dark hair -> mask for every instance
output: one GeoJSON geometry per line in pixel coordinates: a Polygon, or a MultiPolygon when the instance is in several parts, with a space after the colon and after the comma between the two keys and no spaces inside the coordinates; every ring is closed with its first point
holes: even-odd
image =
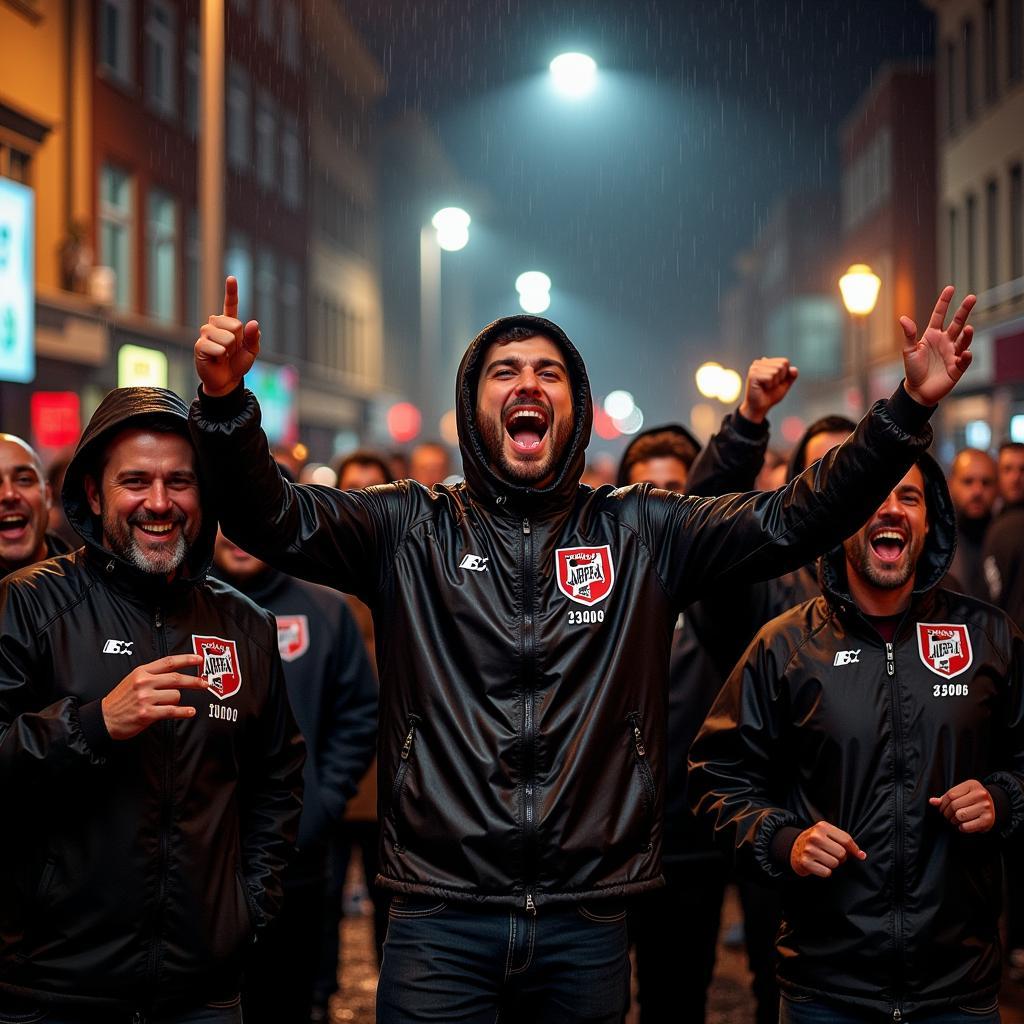
{"type": "Polygon", "coordinates": [[[998,453],[1001,457],[1004,451],[1015,451],[1024,452],[1024,443],[1015,441],[1004,441],[999,447],[998,453]]]}
{"type": "Polygon", "coordinates": [[[393,477],[387,464],[382,456],[370,450],[364,449],[354,451],[335,460],[333,467],[337,476],[337,482],[339,486],[345,472],[349,466],[367,466],[377,468],[381,473],[385,483],[393,483],[393,477]]]}
{"type": "Polygon", "coordinates": [[[627,481],[631,469],[635,464],[659,457],[669,457],[677,459],[689,470],[698,453],[698,448],[680,432],[675,430],[661,430],[640,437],[630,447],[623,462],[621,474],[627,481]]]}
{"type": "Polygon", "coordinates": [[[806,468],[806,450],[809,443],[816,436],[828,433],[836,433],[851,434],[856,428],[856,424],[846,416],[831,414],[820,418],[809,425],[796,449],[791,454],[789,466],[789,479],[799,474],[806,468]]]}
{"type": "Polygon", "coordinates": [[[169,413],[155,413],[144,415],[136,419],[129,418],[121,423],[114,425],[106,435],[98,439],[85,467],[85,475],[92,476],[99,484],[110,458],[110,449],[114,441],[124,432],[138,430],[161,434],[176,434],[185,438],[193,448],[187,420],[169,413]]]}
{"type": "Polygon", "coordinates": [[[539,336],[544,337],[561,347],[559,341],[548,331],[540,327],[534,327],[523,325],[514,325],[501,329],[488,339],[488,344],[494,344],[503,345],[525,340],[529,338],[539,336]]]}

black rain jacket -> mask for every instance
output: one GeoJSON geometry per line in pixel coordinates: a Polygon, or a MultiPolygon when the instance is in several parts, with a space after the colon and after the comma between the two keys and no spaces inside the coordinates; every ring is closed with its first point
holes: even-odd
{"type": "Polygon", "coordinates": [[[474,339],[459,368],[456,403],[465,482],[429,489],[408,480],[355,492],[285,482],[269,453],[255,397],[242,388],[215,400],[201,394],[192,407],[192,427],[227,537],[282,571],[352,592],[371,607],[375,622],[381,698],[378,751],[382,886],[459,900],[526,906],[638,892],[660,885],[669,647],[678,611],[712,581],[735,582],[778,575],[834,545],[865,519],[928,443],[927,411],[900,392],[873,409],[850,442],[781,492],[703,499],[658,491],[647,485],[592,489],[579,483],[592,422],[592,398],[583,360],[561,330],[550,321],[524,315],[497,320],[474,339]],[[554,338],[565,355],[574,391],[574,423],[570,442],[551,486],[534,488],[510,484],[489,463],[474,417],[483,355],[497,332],[513,326],[527,326],[554,338]]]}
{"type": "Polygon", "coordinates": [[[201,1004],[238,993],[243,950],[279,907],[281,873],[299,821],[303,747],[287,704],[273,618],[226,585],[206,578],[217,521],[207,513],[188,568],[173,581],[139,571],[104,548],[99,523],[86,503],[83,482],[103,441],[124,427],[168,419],[186,432],[186,403],[163,389],[133,388],[110,392],[91,420],[67,472],[62,495],[68,519],[87,541],[84,548],[12,573],[0,585],[0,780],[4,796],[4,841],[0,845],[0,990],[34,1001],[130,1012],[201,1004]],[[195,718],[155,724],[128,741],[112,742],[104,723],[100,700],[135,668],[169,654],[192,653],[195,637],[215,637],[235,644],[230,664],[219,681],[224,700],[212,691],[183,691],[181,703],[197,707],[195,718]]]}
{"type": "Polygon", "coordinates": [[[927,479],[930,529],[919,562],[913,601],[889,645],[857,610],[847,586],[841,548],[822,559],[823,595],[797,606],[764,626],[730,677],[690,752],[690,789],[695,811],[709,816],[719,837],[747,867],[780,880],[785,916],[779,938],[781,986],[787,993],[881,1012],[895,1020],[995,998],[1001,980],[998,929],[1002,883],[999,840],[1024,822],[1024,637],[1004,614],[986,603],[939,587],[955,549],[956,523],[945,479],[930,455],[919,461],[927,479]],[[797,834],[822,819],[849,832],[867,856],[866,861],[848,860],[827,879],[795,876],[788,858],[797,834]],[[972,777],[990,788],[997,808],[997,830],[977,835],[961,834],[927,800],[972,777]]]}

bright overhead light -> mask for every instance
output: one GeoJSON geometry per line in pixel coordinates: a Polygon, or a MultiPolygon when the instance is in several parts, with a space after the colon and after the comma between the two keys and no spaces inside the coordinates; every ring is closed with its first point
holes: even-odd
{"type": "Polygon", "coordinates": [[[521,292],[519,296],[520,305],[524,312],[537,315],[543,313],[549,308],[551,301],[550,294],[545,291],[537,291],[535,292],[521,292]]]}
{"type": "Polygon", "coordinates": [[[713,398],[729,405],[738,398],[743,386],[743,380],[735,370],[725,368],[716,362],[706,362],[699,367],[695,375],[695,379],[698,390],[704,397],[713,398]]]}
{"type": "Polygon", "coordinates": [[[724,403],[730,404],[736,401],[739,396],[743,386],[743,381],[738,372],[732,369],[725,369],[720,377],[718,399],[724,403]]]}
{"type": "Polygon", "coordinates": [[[596,62],[586,54],[573,52],[560,55],[550,62],[549,69],[556,89],[565,96],[574,99],[582,98],[592,91],[596,82],[597,68],[596,62]]]}
{"type": "Polygon", "coordinates": [[[551,281],[550,276],[538,271],[529,271],[519,275],[515,282],[521,308],[527,313],[538,314],[545,312],[549,308],[551,301],[550,295],[551,281]]]}
{"type": "Polygon", "coordinates": [[[619,418],[613,417],[613,423],[623,434],[630,435],[638,433],[642,427],[644,422],[643,414],[640,408],[634,405],[633,409],[627,416],[619,418]]]}
{"type": "Polygon", "coordinates": [[[626,390],[614,390],[608,394],[603,403],[604,410],[614,420],[625,419],[631,415],[635,407],[634,397],[626,390]]]}
{"type": "Polygon", "coordinates": [[[849,313],[864,316],[869,315],[875,307],[881,283],[880,279],[867,264],[856,264],[851,266],[838,282],[844,303],[849,313]]]}
{"type": "Polygon", "coordinates": [[[431,223],[435,229],[438,246],[447,251],[458,251],[465,247],[469,239],[468,228],[471,222],[470,215],[463,209],[456,207],[448,207],[438,211],[432,218],[431,223]]]}

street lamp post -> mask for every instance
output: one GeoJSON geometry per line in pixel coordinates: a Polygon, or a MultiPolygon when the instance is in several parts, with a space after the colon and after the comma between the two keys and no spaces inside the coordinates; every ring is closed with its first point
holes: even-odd
{"type": "Polygon", "coordinates": [[[854,372],[861,401],[861,412],[866,411],[870,403],[869,342],[867,319],[875,307],[881,283],[880,279],[867,264],[853,264],[838,282],[844,304],[851,317],[853,326],[852,334],[853,346],[854,372]]]}

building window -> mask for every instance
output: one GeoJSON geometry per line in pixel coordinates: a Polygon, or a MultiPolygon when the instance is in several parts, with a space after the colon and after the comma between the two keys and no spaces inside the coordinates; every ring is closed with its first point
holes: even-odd
{"type": "Polygon", "coordinates": [[[969,19],[963,23],[963,59],[964,81],[964,110],[965,118],[969,121],[975,116],[975,75],[976,69],[975,52],[975,30],[973,21],[969,19]]]}
{"type": "Polygon", "coordinates": [[[302,205],[303,193],[303,164],[299,136],[297,118],[289,115],[282,118],[281,137],[281,184],[283,198],[290,207],[297,208],[302,205]]]}
{"type": "Polygon", "coordinates": [[[132,270],[134,211],[134,190],[131,178],[127,173],[109,164],[103,164],[100,175],[100,201],[99,205],[100,223],[100,263],[113,269],[115,276],[115,305],[122,309],[129,309],[132,303],[132,291],[133,279],[132,270]]]}
{"type": "Polygon", "coordinates": [[[99,21],[99,65],[112,77],[127,85],[134,84],[134,69],[133,50],[134,34],[133,16],[135,5],[134,0],[101,0],[98,11],[99,21]]]}
{"type": "Polygon", "coordinates": [[[177,217],[177,204],[171,196],[154,188],[147,195],[147,313],[157,319],[171,322],[177,319],[176,307],[178,271],[177,262],[178,240],[177,217]]]}
{"type": "Polygon", "coordinates": [[[1009,214],[1011,279],[1015,280],[1024,276],[1024,183],[1022,183],[1022,165],[1018,163],[1010,167],[1010,191],[1009,214]]]}
{"type": "Polygon", "coordinates": [[[236,170],[247,171],[250,163],[250,87],[248,75],[244,69],[234,63],[229,66],[227,86],[227,158],[229,166],[236,170]]]}
{"type": "Polygon", "coordinates": [[[187,28],[186,40],[184,96],[184,117],[186,129],[193,139],[199,135],[199,100],[200,78],[198,44],[198,26],[194,23],[190,23],[187,28]]]}
{"type": "Polygon", "coordinates": [[[1000,283],[998,262],[999,242],[999,190],[997,181],[991,179],[986,186],[986,245],[987,283],[989,288],[994,288],[1000,283]]]}
{"type": "Polygon", "coordinates": [[[149,0],[145,32],[145,69],[146,99],[152,109],[167,116],[174,116],[177,107],[176,93],[177,40],[175,10],[164,0],[149,0]]]}
{"type": "Polygon", "coordinates": [[[946,47],[945,69],[946,77],[946,115],[947,131],[951,134],[956,131],[957,101],[956,70],[956,48],[953,42],[947,42],[946,47]]]}
{"type": "Polygon", "coordinates": [[[294,0],[284,0],[281,6],[282,14],[282,55],[285,63],[293,69],[297,69],[301,62],[301,53],[299,19],[298,10],[294,0]]]}
{"type": "Polygon", "coordinates": [[[241,316],[247,318],[251,315],[253,295],[252,259],[247,238],[244,234],[232,228],[228,232],[224,255],[224,274],[236,276],[238,283],[239,310],[241,316]]]}
{"type": "Polygon", "coordinates": [[[948,280],[956,282],[958,265],[957,257],[958,235],[958,214],[955,206],[948,209],[948,280]]]}
{"type": "Polygon", "coordinates": [[[31,155],[15,147],[0,142],[0,175],[23,184],[31,185],[30,177],[31,155]]]}
{"type": "Polygon", "coordinates": [[[998,97],[999,73],[997,35],[997,17],[995,0],[985,0],[983,29],[984,35],[984,67],[985,99],[988,104],[994,103],[998,97]]]}
{"type": "Polygon", "coordinates": [[[1008,56],[1007,77],[1010,82],[1019,82],[1024,75],[1024,0],[1007,0],[1007,38],[1008,56]]]}
{"type": "Polygon", "coordinates": [[[258,253],[256,259],[255,288],[255,315],[260,324],[261,340],[272,350],[279,351],[281,347],[276,312],[278,287],[275,255],[263,247],[258,253]]]}
{"type": "Polygon", "coordinates": [[[977,272],[977,203],[975,195],[969,194],[966,201],[966,259],[967,287],[972,291],[976,291],[978,279],[977,272]]]}
{"type": "Polygon", "coordinates": [[[186,323],[197,328],[206,320],[201,310],[200,261],[199,219],[197,210],[191,208],[186,215],[185,246],[185,281],[186,323]]]}
{"type": "Polygon", "coordinates": [[[292,357],[302,359],[306,356],[301,346],[305,337],[304,330],[300,266],[293,260],[285,259],[282,266],[282,277],[280,291],[282,343],[278,349],[292,357]]]}
{"type": "Polygon", "coordinates": [[[268,92],[260,90],[258,94],[256,112],[256,163],[257,179],[261,185],[270,190],[276,185],[277,165],[275,147],[277,131],[277,120],[275,102],[268,92]]]}

